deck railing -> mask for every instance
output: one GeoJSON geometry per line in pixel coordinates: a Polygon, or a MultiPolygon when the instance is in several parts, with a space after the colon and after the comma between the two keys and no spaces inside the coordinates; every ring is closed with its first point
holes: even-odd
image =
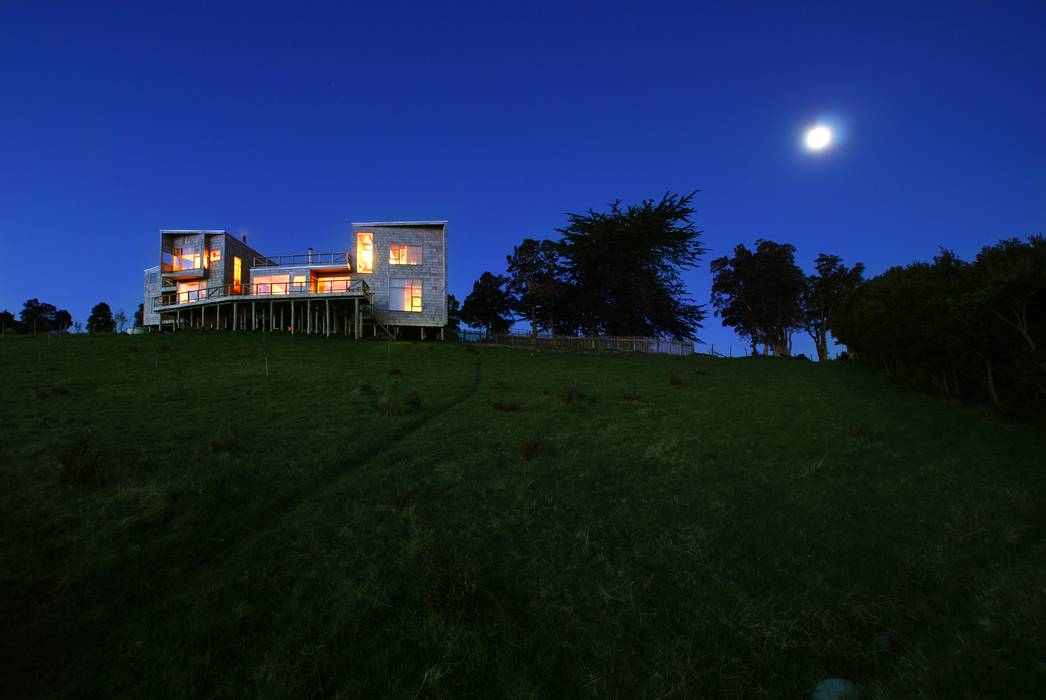
{"type": "Polygon", "coordinates": [[[296,265],[305,266],[348,266],[351,260],[348,252],[319,253],[311,252],[302,254],[274,256],[255,256],[253,260],[253,267],[292,266],[296,265]]]}
{"type": "Polygon", "coordinates": [[[691,355],[696,353],[695,342],[652,337],[579,336],[561,335],[533,335],[522,332],[514,332],[488,335],[482,332],[462,330],[459,338],[464,342],[476,342],[525,347],[537,349],[583,352],[636,352],[678,355],[691,355]]]}
{"type": "Polygon", "coordinates": [[[178,292],[170,292],[154,297],[153,308],[174,306],[232,298],[252,297],[279,298],[304,295],[333,295],[359,297],[370,301],[372,295],[365,280],[326,280],[319,278],[312,281],[230,285],[178,292]]]}

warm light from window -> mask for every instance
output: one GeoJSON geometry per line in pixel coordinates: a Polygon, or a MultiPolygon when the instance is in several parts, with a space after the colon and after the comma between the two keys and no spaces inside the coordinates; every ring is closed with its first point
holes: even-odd
{"type": "Polygon", "coordinates": [[[255,285],[256,293],[260,295],[283,295],[287,294],[287,284],[289,280],[289,275],[270,275],[268,276],[258,276],[253,279],[255,285]]]}
{"type": "Polygon", "coordinates": [[[233,292],[238,294],[241,290],[242,261],[240,257],[234,255],[233,264],[233,292]]]}
{"type": "Polygon", "coordinates": [[[329,277],[317,277],[317,291],[320,293],[343,293],[347,291],[350,283],[350,276],[333,276],[329,277]]]}
{"type": "Polygon", "coordinates": [[[209,258],[211,262],[221,261],[221,251],[216,249],[209,250],[209,258]]]}
{"type": "Polygon", "coordinates": [[[422,285],[421,280],[401,279],[390,279],[389,310],[394,311],[422,312],[422,285]]]}
{"type": "Polygon", "coordinates": [[[390,247],[389,263],[395,265],[421,265],[422,249],[421,245],[409,245],[395,244],[390,247]]]}
{"type": "Polygon", "coordinates": [[[373,234],[370,232],[357,232],[357,272],[364,273],[372,273],[374,260],[373,241],[373,234]]]}

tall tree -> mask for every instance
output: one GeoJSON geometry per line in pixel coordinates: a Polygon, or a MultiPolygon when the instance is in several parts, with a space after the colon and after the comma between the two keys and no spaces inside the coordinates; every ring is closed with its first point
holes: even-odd
{"type": "Polygon", "coordinates": [[[87,321],[87,329],[89,333],[112,333],[115,329],[115,324],[111,310],[108,304],[104,302],[100,302],[93,307],[87,321]]]}
{"type": "Polygon", "coordinates": [[[54,321],[57,310],[54,305],[41,302],[38,299],[34,298],[26,301],[20,314],[20,319],[27,332],[46,332],[51,330],[54,326],[54,321]]]}
{"type": "Polygon", "coordinates": [[[736,247],[732,258],[725,256],[712,261],[713,284],[711,301],[724,325],[733,327],[738,334],[749,338],[754,350],[758,342],[768,345],[775,355],[788,357],[791,353],[791,333],[803,325],[800,299],[806,279],[794,260],[795,246],[760,239],[756,241],[755,251],[749,251],[743,244],[736,247]]]}
{"type": "Polygon", "coordinates": [[[803,327],[814,341],[819,361],[825,361],[828,356],[828,336],[831,329],[832,314],[845,297],[849,293],[862,281],[864,267],[862,263],[857,263],[851,268],[846,267],[839,256],[820,253],[815,262],[815,274],[806,276],[800,299],[803,327]]]}
{"type": "Polygon", "coordinates": [[[508,274],[507,291],[514,310],[528,318],[531,324],[531,333],[536,336],[539,327],[549,329],[555,334],[557,321],[567,285],[558,243],[548,240],[525,239],[506,260],[508,274]]]}
{"type": "Polygon", "coordinates": [[[20,332],[21,326],[20,322],[15,317],[15,316],[5,309],[0,314],[0,334],[11,334],[20,332]]]}
{"type": "Polygon", "coordinates": [[[54,318],[54,325],[55,329],[64,332],[68,332],[74,322],[69,311],[64,309],[56,311],[54,318]]]}
{"type": "Polygon", "coordinates": [[[461,310],[461,319],[470,326],[484,328],[487,335],[506,332],[511,325],[511,302],[504,289],[506,278],[485,271],[474,284],[472,291],[466,298],[461,310]]]}
{"type": "Polygon", "coordinates": [[[620,200],[613,203],[607,212],[588,211],[584,214],[568,214],[568,226],[558,230],[562,235],[560,249],[569,279],[573,286],[572,301],[576,324],[586,332],[630,336],[662,336],[692,340],[704,317],[703,308],[690,300],[681,277],[681,271],[696,267],[706,250],[700,243],[701,232],[692,224],[694,191],[688,194],[666,194],[659,200],[649,200],[622,208],[620,200]]]}
{"type": "Polygon", "coordinates": [[[448,294],[447,299],[447,323],[445,330],[447,340],[457,340],[460,334],[461,312],[461,305],[453,294],[448,294]]]}
{"type": "Polygon", "coordinates": [[[120,308],[113,318],[117,331],[121,333],[126,329],[128,322],[128,318],[124,310],[120,308]]]}
{"type": "Polygon", "coordinates": [[[142,327],[144,324],[144,303],[139,303],[137,308],[134,314],[134,323],[135,327],[142,327]]]}

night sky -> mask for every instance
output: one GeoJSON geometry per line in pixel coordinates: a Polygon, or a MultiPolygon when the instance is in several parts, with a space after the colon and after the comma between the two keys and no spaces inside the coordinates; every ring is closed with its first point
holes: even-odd
{"type": "MultiPolygon", "coordinates": [[[[482,270],[504,271],[504,257],[521,238],[552,236],[568,212],[697,188],[698,224],[711,251],[700,268],[686,276],[695,300],[709,302],[708,260],[761,237],[794,244],[805,269],[822,250],[865,263],[871,272],[933,255],[942,244],[967,257],[998,238],[1046,232],[1046,2],[873,4],[853,10],[850,3],[656,3],[452,4],[304,3],[220,9],[180,4],[0,2],[0,307],[17,312],[30,296],[67,308],[81,322],[98,300],[131,313],[142,299],[142,269],[157,264],[160,228],[216,228],[249,234],[250,244],[269,254],[346,249],[351,220],[449,219],[450,291],[463,299],[482,270]],[[804,128],[828,118],[844,136],[835,148],[813,155],[800,148],[804,128]]],[[[742,344],[711,315],[699,336],[720,348],[742,344]]]]}

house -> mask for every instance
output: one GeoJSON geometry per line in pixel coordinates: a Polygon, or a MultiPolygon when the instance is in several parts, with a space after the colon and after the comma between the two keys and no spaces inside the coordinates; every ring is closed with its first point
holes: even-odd
{"type": "Polygon", "coordinates": [[[143,324],[162,332],[193,330],[265,331],[348,336],[441,337],[447,321],[446,221],[354,222],[344,251],[319,253],[312,250],[292,255],[264,255],[247,244],[246,236],[240,239],[222,230],[161,230],[160,264],[145,270],[143,324]]]}

